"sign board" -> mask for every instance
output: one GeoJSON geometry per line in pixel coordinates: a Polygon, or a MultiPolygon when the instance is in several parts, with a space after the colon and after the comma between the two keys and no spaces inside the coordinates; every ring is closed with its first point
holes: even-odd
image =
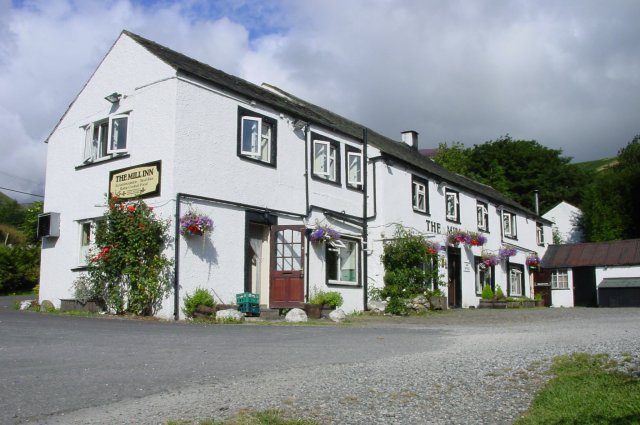
{"type": "Polygon", "coordinates": [[[156,196],[160,196],[161,170],[161,160],[153,162],[117,170],[111,171],[109,175],[109,197],[117,196],[122,199],[144,198],[156,196]]]}

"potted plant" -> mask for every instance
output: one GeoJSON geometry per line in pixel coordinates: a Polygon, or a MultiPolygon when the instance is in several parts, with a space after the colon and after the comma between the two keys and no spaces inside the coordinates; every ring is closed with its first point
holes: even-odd
{"type": "Polygon", "coordinates": [[[340,239],[341,236],[340,233],[328,225],[319,225],[318,223],[309,235],[310,242],[322,243],[340,239]]]}
{"type": "Polygon", "coordinates": [[[334,291],[324,291],[320,290],[315,293],[309,300],[309,304],[314,305],[320,305],[320,317],[328,317],[331,311],[342,305],[344,301],[342,296],[340,292],[334,291]]]}
{"type": "Polygon", "coordinates": [[[541,259],[536,255],[531,255],[533,256],[528,256],[526,259],[526,263],[530,270],[539,270],[541,259]]]}

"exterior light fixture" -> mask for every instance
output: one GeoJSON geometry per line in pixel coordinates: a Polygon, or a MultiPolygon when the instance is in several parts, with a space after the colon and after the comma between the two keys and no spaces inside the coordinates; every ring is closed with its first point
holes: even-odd
{"type": "Polygon", "coordinates": [[[109,101],[110,103],[114,104],[118,102],[122,96],[122,95],[116,92],[113,93],[105,97],[105,100],[109,101]]]}
{"type": "Polygon", "coordinates": [[[303,128],[307,125],[307,122],[304,121],[300,119],[296,120],[295,120],[293,124],[294,129],[299,130],[303,128]]]}

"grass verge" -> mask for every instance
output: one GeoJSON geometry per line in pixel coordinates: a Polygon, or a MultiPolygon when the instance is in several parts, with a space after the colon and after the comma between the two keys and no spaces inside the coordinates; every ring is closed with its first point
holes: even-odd
{"type": "Polygon", "coordinates": [[[640,380],[616,370],[618,363],[605,354],[592,355],[584,353],[576,353],[555,358],[550,371],[554,376],[537,394],[525,416],[514,423],[516,425],[548,424],[560,425],[579,424],[640,424],[640,380]]]}
{"type": "Polygon", "coordinates": [[[209,420],[205,420],[197,422],[185,421],[169,421],[166,425],[189,425],[197,423],[199,425],[319,425],[316,421],[305,419],[298,419],[287,417],[282,411],[276,410],[266,410],[264,411],[242,411],[232,417],[228,418],[223,421],[209,420]]]}

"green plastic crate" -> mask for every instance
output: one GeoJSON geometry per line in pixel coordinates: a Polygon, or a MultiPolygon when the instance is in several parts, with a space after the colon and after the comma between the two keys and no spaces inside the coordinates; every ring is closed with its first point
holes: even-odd
{"type": "Polygon", "coordinates": [[[241,293],[236,295],[236,304],[242,305],[243,304],[259,304],[259,294],[257,294],[245,292],[246,293],[241,293]]]}
{"type": "Polygon", "coordinates": [[[258,304],[250,303],[244,303],[239,305],[239,311],[245,313],[255,315],[259,315],[260,313],[260,307],[258,304]]]}

